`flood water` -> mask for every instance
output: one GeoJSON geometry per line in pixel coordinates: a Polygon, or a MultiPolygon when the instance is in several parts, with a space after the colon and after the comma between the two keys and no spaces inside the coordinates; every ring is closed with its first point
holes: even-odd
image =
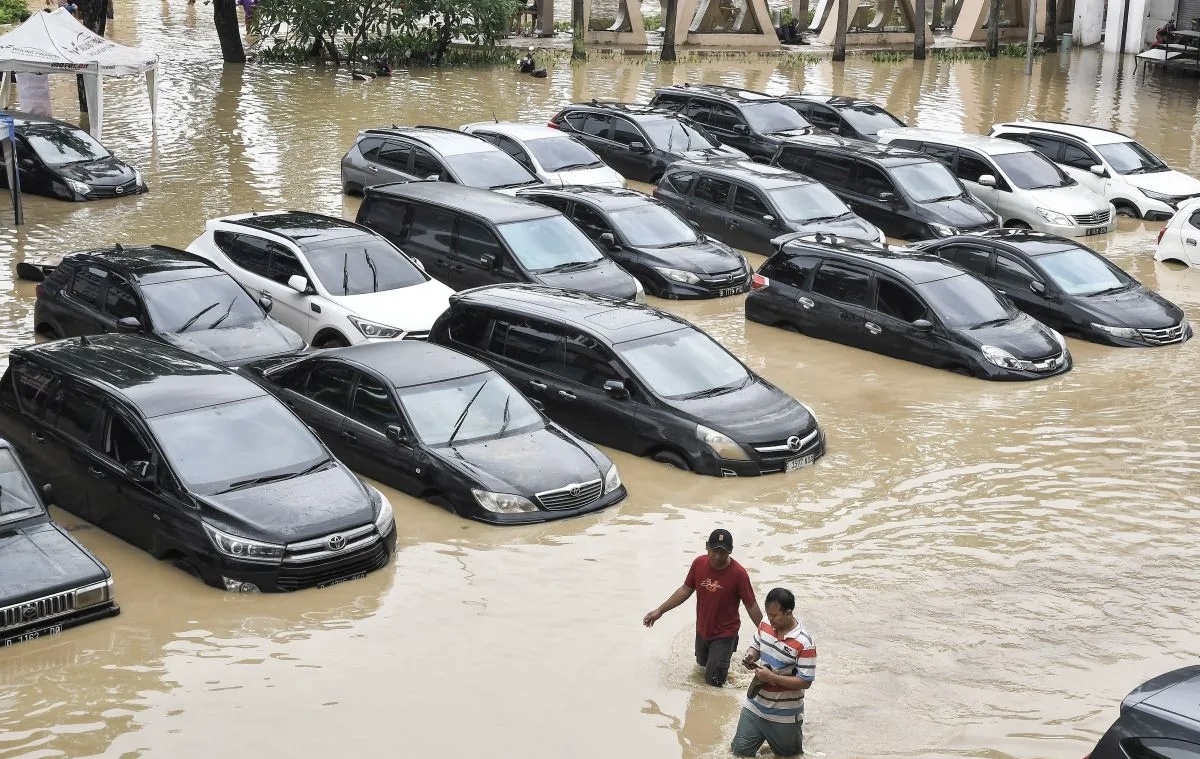
{"type": "MultiPolygon", "coordinates": [[[[1194,661],[1200,646],[1195,546],[1200,524],[1200,428],[1196,388],[1200,342],[1159,349],[1117,349],[1070,341],[1077,368],[1064,376],[1036,383],[990,384],[745,322],[740,298],[687,304],[655,302],[701,325],[768,379],[813,406],[829,434],[829,454],[812,469],[756,479],[710,480],[609,450],[631,491],[626,503],[597,515],[544,525],[501,529],[462,520],[393,492],[401,545],[393,564],[361,581],[287,595],[239,596],[210,589],[64,512],[55,512],[114,572],[121,616],[0,652],[0,757],[295,757],[697,758],[726,756],[748,675],[737,672],[724,690],[705,687],[692,661],[693,604],[677,609],[648,631],[640,618],[676,588],[711,528],[727,527],[761,597],[774,585],[792,589],[820,651],[819,675],[806,704],[807,755],[834,758],[961,756],[1078,759],[1116,716],[1120,698],[1143,679],[1194,661]]],[[[658,84],[702,79],[766,90],[832,91],[872,98],[915,125],[984,132],[997,121],[1030,116],[1090,123],[1130,131],[1169,163],[1200,175],[1196,81],[1147,78],[1092,50],[1039,59],[1029,79],[1020,61],[875,65],[866,60],[778,69],[775,61],[727,59],[677,66],[609,59],[555,67],[544,81],[502,70],[398,71],[392,79],[363,84],[327,72],[279,67],[221,67],[209,6],[118,0],[113,35],[163,56],[157,125],[152,127],[141,81],[109,80],[105,143],[148,176],[150,195],[80,205],[27,197],[23,229],[0,210],[0,355],[31,340],[33,289],[12,276],[13,263],[119,241],[187,245],[209,217],[255,209],[301,209],[353,217],[358,202],[339,192],[338,161],[360,128],[391,123],[459,124],[492,118],[543,121],[568,101],[594,97],[647,98],[658,84]]],[[[1152,262],[1157,224],[1126,220],[1096,247],[1148,285],[1200,317],[1200,273],[1152,262]]],[[[56,115],[75,120],[73,82],[54,82],[56,115]]]]}

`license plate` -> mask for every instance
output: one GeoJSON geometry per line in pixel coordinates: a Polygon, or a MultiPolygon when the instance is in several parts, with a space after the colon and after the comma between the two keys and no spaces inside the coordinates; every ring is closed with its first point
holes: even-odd
{"type": "Polygon", "coordinates": [[[811,454],[786,461],[785,471],[792,471],[812,464],[815,459],[815,455],[811,454]]]}
{"type": "Polygon", "coordinates": [[[323,588],[346,582],[352,581],[364,578],[368,575],[364,572],[323,583],[317,586],[319,588],[323,588]]]}
{"type": "Polygon", "coordinates": [[[1109,228],[1106,226],[1100,227],[1090,228],[1085,230],[1085,236],[1090,236],[1104,234],[1108,232],[1109,228]]]}
{"type": "Polygon", "coordinates": [[[739,294],[744,291],[744,287],[740,286],[738,287],[733,287],[720,289],[717,293],[718,297],[725,297],[739,294]]]}
{"type": "Polygon", "coordinates": [[[31,640],[41,637],[46,637],[60,633],[62,630],[62,624],[30,631],[19,635],[4,639],[1,644],[6,647],[14,644],[31,640]]]}

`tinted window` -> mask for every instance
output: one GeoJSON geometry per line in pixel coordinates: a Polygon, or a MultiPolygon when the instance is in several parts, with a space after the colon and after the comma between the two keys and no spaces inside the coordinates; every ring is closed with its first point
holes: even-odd
{"type": "Polygon", "coordinates": [[[1033,271],[1017,260],[1003,254],[997,254],[995,261],[995,270],[994,279],[1000,286],[1018,289],[1027,289],[1030,283],[1038,278],[1033,271]]]}
{"type": "Polygon", "coordinates": [[[1067,186],[1075,183],[1058,166],[1036,151],[999,155],[994,157],[995,162],[1016,186],[1024,190],[1067,186]]]}
{"type": "Polygon", "coordinates": [[[1059,140],[1049,137],[1034,135],[1022,136],[1021,141],[1033,148],[1044,155],[1049,159],[1055,161],[1059,160],[1062,144],[1059,140]]]}
{"type": "Polygon", "coordinates": [[[965,151],[961,151],[958,156],[956,174],[961,180],[978,184],[980,177],[984,175],[995,175],[995,171],[979,157],[965,151]]]}
{"type": "Polygon", "coordinates": [[[690,192],[692,186],[695,182],[697,175],[693,172],[676,172],[668,175],[665,181],[670,187],[681,194],[686,195],[690,192]]]}
{"type": "Polygon", "coordinates": [[[630,245],[647,247],[690,244],[698,240],[695,229],[673,210],[656,202],[649,202],[645,204],[613,212],[611,216],[613,223],[621,232],[630,245]]]}
{"type": "Polygon", "coordinates": [[[382,145],[377,155],[377,161],[384,166],[407,173],[412,149],[408,144],[389,141],[382,145]]]}
{"type": "Polygon", "coordinates": [[[421,148],[413,148],[413,168],[412,173],[419,178],[426,178],[432,176],[436,178],[440,177],[442,173],[442,165],[434,156],[427,151],[421,148]]]}
{"type": "Polygon", "coordinates": [[[743,105],[741,114],[752,130],[759,133],[769,133],[783,131],[791,129],[804,129],[811,125],[798,112],[780,102],[767,102],[743,105]]]}
{"type": "Polygon", "coordinates": [[[774,163],[783,168],[800,173],[808,174],[808,170],[811,158],[806,152],[785,147],[780,152],[774,163]]]}
{"type": "Polygon", "coordinates": [[[711,109],[709,104],[700,100],[692,100],[686,107],[683,112],[687,117],[701,123],[708,124],[711,109]]]}
{"type": "Polygon", "coordinates": [[[127,283],[115,279],[110,285],[105,296],[104,310],[115,319],[140,316],[140,308],[132,289],[127,283]]]}
{"type": "Polygon", "coordinates": [[[386,387],[375,378],[365,374],[360,374],[349,416],[367,427],[383,432],[388,424],[398,423],[399,418],[386,387]]]}
{"type": "Polygon", "coordinates": [[[0,524],[28,518],[43,513],[44,509],[32,488],[28,479],[21,470],[14,454],[10,449],[0,447],[0,524]]]}
{"type": "Polygon", "coordinates": [[[450,316],[447,328],[450,339],[458,343],[478,348],[486,348],[485,341],[488,337],[491,321],[487,314],[468,309],[464,309],[454,313],[450,316]]]}
{"type": "Polygon", "coordinates": [[[149,461],[151,456],[149,449],[143,440],[123,418],[110,414],[107,434],[105,438],[102,452],[108,457],[122,465],[126,465],[134,461],[149,461]]]}
{"type": "Polygon", "coordinates": [[[1111,264],[1103,257],[1089,249],[1081,247],[1074,247],[1062,251],[1037,257],[1037,263],[1054,283],[1065,292],[1072,295],[1088,295],[1125,288],[1134,284],[1134,280],[1111,264]]]}
{"type": "Polygon", "coordinates": [[[620,118],[612,118],[613,126],[612,140],[628,146],[634,142],[640,142],[644,144],[646,140],[639,130],[628,120],[620,118]]]}
{"type": "Polygon", "coordinates": [[[840,128],[841,120],[838,115],[826,107],[817,105],[812,105],[807,113],[804,114],[811,123],[816,126],[825,129],[840,128]]]}
{"type": "Polygon", "coordinates": [[[417,204],[412,208],[411,223],[407,241],[410,246],[420,247],[432,252],[447,253],[451,246],[455,217],[452,213],[436,207],[417,204]]]}
{"type": "Polygon", "coordinates": [[[405,239],[405,234],[407,227],[406,218],[411,206],[396,200],[380,197],[371,197],[364,201],[361,207],[358,223],[369,227],[397,243],[403,243],[405,239]]]}
{"type": "Polygon", "coordinates": [[[14,366],[11,373],[14,388],[21,410],[27,414],[36,417],[40,416],[46,405],[54,375],[49,372],[31,365],[22,363],[14,366]]]}
{"type": "Polygon", "coordinates": [[[576,203],[571,218],[579,226],[591,237],[596,238],[603,233],[612,231],[610,226],[602,215],[592,208],[581,203],[576,203]]]}
{"type": "Polygon", "coordinates": [[[76,272],[71,288],[71,295],[77,299],[89,305],[99,308],[103,291],[108,277],[107,272],[99,268],[88,266],[81,266],[76,272]]]}
{"type": "Polygon", "coordinates": [[[994,291],[982,282],[967,274],[955,276],[915,286],[917,291],[944,324],[953,328],[968,328],[991,322],[1005,322],[1017,316],[1018,312],[1000,299],[994,291]]]}
{"type": "Polygon", "coordinates": [[[211,329],[215,326],[228,327],[244,326],[263,320],[262,310],[231,277],[225,274],[212,276],[143,285],[143,294],[153,327],[158,331],[172,333],[182,331],[186,325],[189,330],[211,329]]]}
{"type": "Polygon", "coordinates": [[[1096,165],[1102,165],[1100,160],[1090,151],[1070,143],[1065,144],[1061,162],[1069,166],[1085,170],[1090,170],[1090,167],[1096,165]]]}
{"type": "Polygon", "coordinates": [[[447,166],[455,173],[458,182],[469,186],[487,189],[500,189],[528,184],[537,184],[538,180],[533,174],[505,152],[496,149],[446,157],[447,166]]]}
{"type": "Polygon", "coordinates": [[[1196,211],[1189,217],[1188,222],[1193,228],[1200,229],[1200,211],[1196,211]]]}
{"type": "Polygon", "coordinates": [[[564,362],[558,374],[575,382],[602,390],[606,381],[621,379],[610,364],[611,358],[605,350],[589,337],[583,336],[564,339],[564,362]]]}
{"type": "Polygon", "coordinates": [[[735,193],[733,207],[734,211],[760,221],[762,216],[772,213],[764,201],[755,191],[745,187],[738,186],[735,193]]]}
{"type": "Polygon", "coordinates": [[[642,120],[640,124],[654,147],[671,152],[679,153],[694,150],[704,150],[718,147],[720,143],[693,125],[676,118],[642,120]]]}
{"type": "Polygon", "coordinates": [[[731,392],[749,382],[751,378],[744,366],[704,333],[693,329],[686,328],[655,336],[621,343],[615,347],[618,353],[647,386],[663,397],[680,398],[699,393],[707,394],[718,388],[728,388],[731,392]]]}
{"type": "Polygon", "coordinates": [[[83,443],[88,442],[102,415],[102,407],[98,401],[86,395],[82,395],[76,390],[59,386],[55,392],[53,423],[58,431],[83,443]]]}
{"type": "Polygon", "coordinates": [[[493,331],[492,342],[489,350],[526,366],[557,372],[561,364],[558,335],[532,325],[515,325],[498,321],[493,331]]]}
{"type": "Polygon", "coordinates": [[[267,277],[277,283],[286,285],[290,277],[298,275],[307,278],[307,274],[296,255],[291,251],[281,246],[271,245],[271,255],[267,277]]]}
{"type": "Polygon", "coordinates": [[[965,246],[949,246],[939,250],[937,255],[963,269],[979,276],[989,276],[990,251],[980,248],[965,246]]]}
{"type": "Polygon", "coordinates": [[[923,144],[920,148],[921,152],[940,161],[948,166],[953,166],[958,151],[955,148],[932,144],[923,144]]]}
{"type": "Polygon", "coordinates": [[[377,160],[379,150],[383,143],[382,139],[374,137],[368,137],[359,141],[358,145],[360,152],[363,156],[369,160],[377,160]]]}
{"type": "Polygon", "coordinates": [[[887,279],[877,278],[876,309],[881,314],[906,322],[912,322],[926,317],[926,307],[911,291],[897,283],[887,279]]]}
{"type": "Polygon", "coordinates": [[[470,259],[474,264],[479,264],[482,256],[492,256],[497,263],[503,259],[503,248],[490,228],[472,219],[460,218],[458,224],[458,239],[456,252],[461,258],[470,259]]]}
{"type": "Polygon", "coordinates": [[[880,130],[906,126],[904,123],[883,109],[873,105],[859,103],[839,109],[839,113],[855,130],[864,135],[876,135],[880,130]]]}
{"type": "Polygon", "coordinates": [[[964,190],[947,167],[939,162],[928,161],[919,163],[896,166],[891,169],[892,177],[907,196],[918,203],[953,199],[963,195],[964,190]]]}
{"type": "Polygon", "coordinates": [[[267,241],[259,238],[247,235],[239,235],[223,232],[217,232],[214,237],[217,244],[234,264],[243,269],[261,276],[266,277],[269,270],[270,247],[267,241]]]}
{"type": "Polygon", "coordinates": [[[539,203],[555,209],[564,213],[568,211],[570,204],[570,200],[559,197],[547,195],[528,195],[522,194],[522,197],[539,203]]]}
{"type": "Polygon", "coordinates": [[[868,301],[870,279],[868,274],[826,262],[819,269],[814,280],[812,291],[836,301],[852,305],[865,306],[868,301]]]}
{"type": "Polygon", "coordinates": [[[354,379],[355,370],[340,364],[322,362],[310,372],[305,394],[312,400],[342,413],[346,413],[349,403],[349,392],[354,379]]]}
{"type": "Polygon", "coordinates": [[[891,181],[883,171],[871,165],[860,163],[858,165],[857,188],[860,193],[873,197],[879,197],[883,192],[895,194],[895,189],[891,181]]]}
{"type": "Polygon", "coordinates": [[[693,195],[696,199],[706,201],[719,206],[726,206],[731,186],[728,182],[711,177],[703,176],[698,181],[693,195]]]}
{"type": "Polygon", "coordinates": [[[713,104],[710,109],[708,119],[708,123],[711,127],[732,131],[734,127],[745,122],[737,110],[729,106],[721,104],[713,104]]]}
{"type": "Polygon", "coordinates": [[[1132,738],[1125,740],[1121,744],[1131,759],[1200,759],[1200,744],[1178,740],[1163,738],[1132,738]]]}
{"type": "Polygon", "coordinates": [[[807,169],[804,173],[824,184],[837,187],[844,188],[849,187],[853,161],[849,158],[818,153],[812,156],[807,169]]]}
{"type": "Polygon", "coordinates": [[[809,256],[794,256],[789,258],[778,257],[772,260],[768,267],[764,268],[763,275],[794,287],[801,288],[805,287],[809,275],[820,259],[809,256]]]}
{"type": "Polygon", "coordinates": [[[572,126],[584,133],[603,138],[607,138],[610,124],[609,117],[603,114],[587,113],[582,114],[573,114],[568,116],[567,119],[572,126]]]}

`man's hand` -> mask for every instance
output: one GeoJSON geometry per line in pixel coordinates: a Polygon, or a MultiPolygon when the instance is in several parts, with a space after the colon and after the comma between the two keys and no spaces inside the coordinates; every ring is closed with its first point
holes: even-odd
{"type": "Polygon", "coordinates": [[[662,612],[657,609],[646,614],[643,619],[643,624],[647,627],[653,627],[654,623],[662,616],[662,612]]]}
{"type": "Polygon", "coordinates": [[[771,685],[775,683],[776,674],[770,670],[770,668],[764,665],[756,668],[755,673],[755,678],[764,685],[771,685]]]}
{"type": "Polygon", "coordinates": [[[751,650],[745,656],[742,661],[744,667],[750,670],[755,670],[758,668],[756,662],[758,661],[760,654],[758,650],[751,650]]]}

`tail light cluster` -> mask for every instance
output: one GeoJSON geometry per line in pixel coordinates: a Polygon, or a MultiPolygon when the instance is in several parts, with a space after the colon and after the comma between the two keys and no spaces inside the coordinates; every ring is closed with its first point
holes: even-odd
{"type": "Polygon", "coordinates": [[[558,124],[554,121],[552,120],[547,123],[547,126],[551,128],[558,129],[560,128],[558,124]]]}
{"type": "Polygon", "coordinates": [[[756,273],[752,275],[751,282],[751,290],[761,290],[770,286],[770,279],[759,274],[756,273]]]}
{"type": "Polygon", "coordinates": [[[1156,244],[1161,244],[1161,241],[1167,228],[1165,225],[1158,233],[1157,238],[1156,244]]]}
{"type": "Polygon", "coordinates": [[[35,288],[35,296],[41,298],[46,297],[47,294],[43,283],[38,283],[35,288]]]}

